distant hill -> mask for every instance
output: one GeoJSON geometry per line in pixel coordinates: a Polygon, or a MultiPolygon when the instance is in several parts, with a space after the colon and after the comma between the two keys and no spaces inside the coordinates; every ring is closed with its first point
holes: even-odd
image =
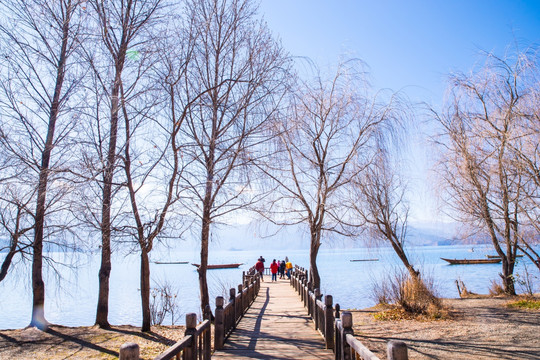
{"type": "MultiPolygon", "coordinates": [[[[280,228],[272,224],[258,225],[249,224],[236,226],[224,226],[215,230],[212,239],[211,247],[223,250],[237,250],[274,249],[309,249],[309,238],[306,225],[301,224],[280,228]]],[[[417,223],[409,225],[407,238],[408,244],[414,246],[441,246],[475,242],[466,242],[456,237],[458,223],[417,223]]],[[[349,248],[362,247],[366,245],[364,241],[336,236],[333,240],[323,240],[322,248],[349,248]]]]}
{"type": "Polygon", "coordinates": [[[408,231],[407,239],[410,245],[419,246],[440,246],[451,245],[468,244],[477,245],[491,243],[486,234],[478,234],[474,236],[465,237],[460,232],[461,227],[459,223],[453,222],[455,223],[414,223],[409,226],[408,231]]]}

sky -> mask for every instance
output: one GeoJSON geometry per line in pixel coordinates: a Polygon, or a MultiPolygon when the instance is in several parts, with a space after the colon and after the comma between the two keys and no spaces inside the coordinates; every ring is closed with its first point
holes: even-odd
{"type": "MultiPolygon", "coordinates": [[[[502,56],[508,51],[540,44],[540,1],[507,0],[475,1],[453,0],[449,1],[427,0],[261,0],[260,11],[272,31],[292,55],[309,58],[322,68],[335,65],[342,56],[362,59],[368,66],[371,83],[375,89],[389,89],[402,92],[414,103],[425,102],[436,109],[442,104],[447,86],[448,75],[453,72],[468,72],[482,63],[481,53],[487,51],[502,56]]],[[[408,152],[409,172],[414,194],[411,204],[413,222],[436,222],[442,219],[430,184],[426,179],[432,178],[430,152],[426,140],[426,129],[420,127],[411,142],[415,145],[408,152]]]]}

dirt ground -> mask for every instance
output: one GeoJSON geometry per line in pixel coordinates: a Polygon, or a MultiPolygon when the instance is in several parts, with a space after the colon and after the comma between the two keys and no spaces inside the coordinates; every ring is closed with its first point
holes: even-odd
{"type": "Polygon", "coordinates": [[[353,328],[357,338],[381,359],[386,359],[386,345],[389,340],[399,340],[405,342],[408,348],[409,359],[540,359],[540,311],[510,308],[506,306],[510,299],[506,298],[469,298],[465,299],[445,299],[445,305],[452,309],[453,319],[433,321],[402,320],[398,321],[379,321],[374,319],[372,315],[375,311],[370,309],[353,312],[353,328]]]}
{"type": "MultiPolygon", "coordinates": [[[[377,321],[373,317],[374,310],[367,309],[353,312],[354,331],[357,338],[382,359],[386,359],[386,343],[390,340],[401,340],[407,344],[410,359],[540,359],[540,310],[521,310],[507,307],[508,298],[470,298],[445,300],[445,304],[451,308],[454,315],[453,320],[425,321],[410,320],[392,321],[377,321]]],[[[120,346],[127,342],[139,343],[142,359],[152,359],[172,344],[183,337],[184,329],[180,327],[154,327],[150,333],[141,333],[138,328],[130,326],[115,326],[110,330],[104,330],[93,327],[82,327],[72,328],[53,325],[47,333],[33,328],[0,331],[0,359],[117,359],[120,346]]]]}
{"type": "Polygon", "coordinates": [[[153,326],[151,333],[142,333],[139,328],[131,326],[114,326],[109,330],[105,330],[94,327],[75,327],[51,326],[49,330],[45,332],[32,328],[13,330],[0,330],[0,359],[118,359],[120,346],[127,342],[139,343],[141,359],[152,359],[164,351],[173,344],[184,337],[184,327],[173,327],[153,326]]]}

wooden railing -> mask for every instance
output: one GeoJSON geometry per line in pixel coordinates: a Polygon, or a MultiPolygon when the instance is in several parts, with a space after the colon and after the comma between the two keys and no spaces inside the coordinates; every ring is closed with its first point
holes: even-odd
{"type": "MultiPolygon", "coordinates": [[[[361,343],[361,341],[354,337],[352,314],[349,312],[344,312],[340,314],[340,308],[339,304],[335,304],[335,309],[332,307],[333,299],[331,295],[326,295],[323,303],[321,294],[319,289],[310,290],[311,285],[308,281],[308,271],[301,267],[295,266],[290,281],[291,284],[298,293],[314,323],[315,329],[319,330],[325,341],[327,349],[333,349],[336,360],[351,360],[355,359],[376,360],[380,359],[361,343]]],[[[407,348],[405,343],[398,341],[390,341],[387,345],[387,358],[390,360],[408,360],[407,348]]]]}
{"type": "MultiPolygon", "coordinates": [[[[224,344],[225,340],[236,327],[238,323],[257,296],[260,288],[260,278],[258,274],[254,274],[251,276],[243,276],[243,284],[238,285],[238,295],[233,287],[230,290],[230,298],[228,303],[224,307],[224,298],[219,295],[216,299],[216,304],[214,324],[214,350],[222,349],[224,344]]],[[[197,315],[193,313],[186,314],[186,328],[184,338],[176,343],[153,360],[161,360],[179,359],[188,360],[207,360],[211,359],[212,346],[211,339],[211,315],[210,306],[207,306],[203,315],[204,320],[197,326],[197,315]]],[[[119,356],[119,360],[139,360],[139,346],[134,343],[126,343],[121,346],[119,356]]]]}
{"type": "Polygon", "coordinates": [[[196,327],[197,318],[195,313],[186,314],[186,326],[185,337],[160,355],[155,358],[155,360],[169,360],[175,358],[179,360],[181,359],[181,354],[183,360],[194,360],[198,359],[203,360],[209,360],[211,357],[211,326],[209,318],[205,320],[196,327]]]}
{"type": "Polygon", "coordinates": [[[216,298],[215,322],[214,347],[217,350],[222,349],[224,344],[225,340],[236,327],[241,318],[256,298],[260,288],[260,278],[257,273],[252,276],[244,277],[244,285],[238,285],[238,296],[235,289],[231,287],[229,302],[224,306],[224,298],[220,296],[216,298]]]}
{"type": "MultiPolygon", "coordinates": [[[[176,343],[154,359],[157,360],[168,360],[172,359],[181,360],[207,360],[211,359],[211,323],[209,319],[210,315],[210,307],[208,306],[205,312],[205,320],[197,326],[197,315],[194,313],[188,313],[186,316],[186,328],[184,338],[176,343]]],[[[119,356],[119,360],[139,360],[139,346],[134,343],[126,343],[121,346],[119,356]]]]}

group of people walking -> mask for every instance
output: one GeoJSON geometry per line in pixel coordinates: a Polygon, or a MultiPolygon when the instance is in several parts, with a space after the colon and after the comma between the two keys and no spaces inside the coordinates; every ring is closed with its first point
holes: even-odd
{"type": "MultiPolygon", "coordinates": [[[[292,264],[286,256],[284,260],[278,261],[277,262],[275,258],[270,265],[270,270],[272,277],[272,282],[277,280],[278,273],[281,280],[286,276],[290,281],[292,268],[292,264]]],[[[264,281],[264,278],[263,278],[265,266],[264,264],[265,260],[262,256],[260,256],[255,266],[256,271],[260,274],[261,281],[264,281]]]]}

